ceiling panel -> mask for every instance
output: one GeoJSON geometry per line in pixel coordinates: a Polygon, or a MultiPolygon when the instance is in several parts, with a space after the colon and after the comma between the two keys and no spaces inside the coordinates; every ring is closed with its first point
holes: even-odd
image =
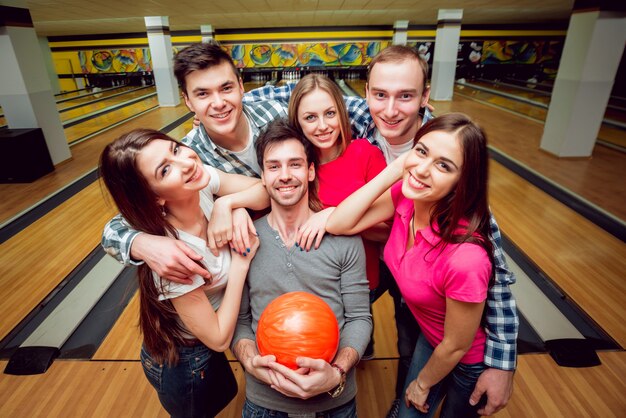
{"type": "Polygon", "coordinates": [[[157,0],[132,2],[127,0],[87,1],[81,0],[26,0],[26,5],[30,10],[38,34],[48,36],[141,32],[145,30],[143,16],[169,16],[170,30],[199,30],[201,24],[212,24],[215,29],[232,29],[262,27],[316,26],[320,25],[335,26],[383,25],[392,26],[395,20],[409,20],[410,24],[436,25],[438,8],[464,8],[463,24],[496,24],[564,22],[569,19],[574,0],[331,0],[229,0],[222,2],[202,0],[157,0]]]}

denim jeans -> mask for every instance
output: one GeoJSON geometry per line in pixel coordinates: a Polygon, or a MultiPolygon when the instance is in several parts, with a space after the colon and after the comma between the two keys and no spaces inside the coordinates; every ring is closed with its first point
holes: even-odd
{"type": "MultiPolygon", "coordinates": [[[[410,409],[406,407],[403,393],[399,415],[400,418],[427,417],[434,417],[439,404],[444,399],[440,418],[453,418],[478,417],[479,406],[470,406],[469,399],[471,394],[480,375],[486,367],[481,363],[468,364],[458,363],[452,371],[437,384],[431,387],[426,403],[430,406],[427,414],[423,414],[411,405],[410,409]]],[[[434,350],[423,335],[419,336],[405,384],[405,391],[411,381],[415,380],[431,356],[434,350]]]]}
{"type": "Polygon", "coordinates": [[[370,294],[370,303],[372,303],[388,290],[394,304],[395,321],[398,337],[397,344],[397,348],[399,355],[398,370],[396,378],[396,399],[404,399],[404,385],[418,337],[421,332],[420,328],[412,313],[403,299],[397,285],[395,279],[382,259],[379,264],[380,278],[380,283],[374,295],[370,294]]]}
{"type": "Polygon", "coordinates": [[[294,418],[298,417],[307,418],[357,418],[356,406],[356,402],[354,398],[350,401],[338,407],[325,411],[307,414],[289,414],[285,412],[271,410],[260,406],[253,403],[246,398],[242,412],[242,418],[294,418]]]}
{"type": "Polygon", "coordinates": [[[201,344],[190,347],[178,347],[179,359],[176,365],[170,367],[166,364],[160,364],[152,358],[146,348],[142,347],[140,356],[143,369],[146,376],[151,385],[156,389],[160,401],[165,410],[173,417],[179,418],[204,417],[213,417],[223,409],[235,396],[237,392],[237,384],[233,373],[224,354],[216,352],[201,344]]]}

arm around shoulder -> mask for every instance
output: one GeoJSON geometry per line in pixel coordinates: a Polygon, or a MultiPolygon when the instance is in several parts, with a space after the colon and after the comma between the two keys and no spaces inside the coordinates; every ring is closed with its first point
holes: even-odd
{"type": "Polygon", "coordinates": [[[126,265],[133,264],[141,264],[141,262],[133,262],[131,255],[131,246],[135,238],[139,233],[139,231],[133,230],[130,226],[120,214],[118,214],[107,223],[104,228],[101,243],[103,250],[120,262],[126,265]]]}
{"type": "Polygon", "coordinates": [[[402,164],[396,160],[389,165],[369,182],[342,201],[328,219],[326,230],[330,233],[337,235],[341,234],[348,235],[359,233],[371,227],[392,217],[394,212],[394,207],[389,189],[402,175],[402,164]]]}

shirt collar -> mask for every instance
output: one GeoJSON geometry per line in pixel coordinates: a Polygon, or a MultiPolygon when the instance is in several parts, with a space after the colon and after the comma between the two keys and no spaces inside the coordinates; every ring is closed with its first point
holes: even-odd
{"type": "MultiPolygon", "coordinates": [[[[411,220],[413,216],[414,212],[414,206],[412,201],[408,199],[403,196],[401,201],[399,205],[397,206],[396,211],[401,218],[405,226],[410,234],[411,228],[411,220]]],[[[442,240],[433,230],[431,226],[427,226],[427,227],[415,232],[420,234],[427,242],[433,246],[435,246],[442,240]]],[[[433,226],[438,229],[436,222],[433,226]]]]}

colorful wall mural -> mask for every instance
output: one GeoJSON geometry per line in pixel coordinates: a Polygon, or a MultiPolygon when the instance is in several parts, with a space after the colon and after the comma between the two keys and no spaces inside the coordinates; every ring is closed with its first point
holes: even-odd
{"type": "Polygon", "coordinates": [[[116,50],[112,49],[104,50],[77,51],[81,69],[84,74],[107,73],[146,72],[152,71],[151,61],[151,57],[149,48],[132,48],[128,49],[122,49],[116,50]]]}
{"type": "MultiPolygon", "coordinates": [[[[335,66],[367,66],[377,53],[391,44],[391,41],[364,41],[360,42],[339,42],[265,43],[231,44],[223,46],[231,56],[237,67],[243,69],[335,66]]],[[[563,40],[486,40],[484,41],[461,41],[459,47],[459,65],[462,69],[492,64],[540,65],[545,72],[557,70],[563,46],[563,40]]],[[[128,48],[122,49],[83,50],[76,52],[82,73],[87,74],[107,73],[152,72],[149,48],[128,48]]],[[[432,66],[435,43],[431,41],[409,42],[432,66]]],[[[174,55],[185,45],[178,45],[173,48],[174,55]]]]}
{"type": "Polygon", "coordinates": [[[555,62],[557,66],[562,51],[563,42],[559,41],[484,41],[481,62],[484,64],[547,64],[555,62]]]}
{"type": "Polygon", "coordinates": [[[524,79],[535,78],[539,80],[552,79],[556,76],[564,44],[563,40],[487,40],[483,41],[461,41],[459,45],[457,74],[457,78],[466,77],[474,77],[493,78],[508,77],[524,79]]]}
{"type": "Polygon", "coordinates": [[[238,68],[259,68],[317,66],[366,66],[380,50],[385,48],[392,42],[386,41],[372,41],[369,42],[306,43],[256,44],[244,44],[226,45],[225,49],[230,54],[238,68]]]}
{"type": "MultiPolygon", "coordinates": [[[[366,66],[377,53],[392,43],[388,41],[373,41],[369,42],[304,43],[258,44],[242,44],[224,45],[225,50],[230,54],[238,68],[262,68],[316,66],[366,66]]],[[[135,48],[137,49],[103,50],[93,50],[77,51],[81,69],[84,74],[152,71],[149,48],[135,48]]],[[[176,54],[184,46],[175,46],[172,53],[176,54]]]]}

